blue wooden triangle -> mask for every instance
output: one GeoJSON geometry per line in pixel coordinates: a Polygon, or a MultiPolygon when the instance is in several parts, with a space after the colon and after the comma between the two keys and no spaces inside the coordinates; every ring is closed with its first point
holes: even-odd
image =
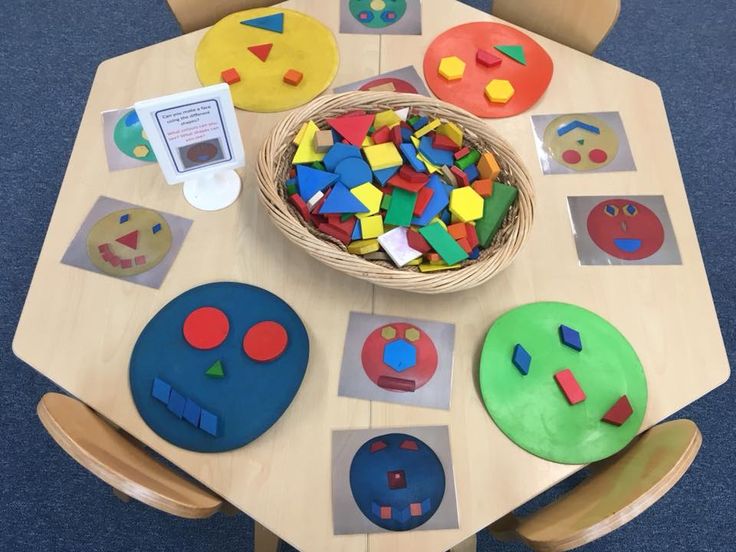
{"type": "Polygon", "coordinates": [[[328,172],[315,169],[302,165],[296,165],[297,175],[297,182],[300,195],[306,202],[318,192],[321,191],[338,180],[339,175],[328,172]]]}
{"type": "Polygon", "coordinates": [[[381,186],[385,186],[386,182],[393,176],[397,173],[400,167],[392,167],[387,169],[377,170],[373,171],[374,176],[381,186]]]}
{"type": "Polygon", "coordinates": [[[355,196],[351,193],[349,188],[338,182],[332,190],[323,204],[319,214],[365,213],[370,210],[355,196]]]}
{"type": "Polygon", "coordinates": [[[274,32],[283,33],[284,23],[284,13],[279,13],[262,17],[251,19],[241,21],[241,24],[274,32]]]}

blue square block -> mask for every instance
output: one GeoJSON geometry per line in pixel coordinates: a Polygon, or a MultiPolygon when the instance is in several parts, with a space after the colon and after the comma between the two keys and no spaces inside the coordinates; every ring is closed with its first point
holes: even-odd
{"type": "Polygon", "coordinates": [[[423,116],[418,119],[411,125],[414,130],[418,130],[426,126],[430,122],[428,117],[427,116],[423,116]]]}
{"type": "Polygon", "coordinates": [[[514,348],[512,357],[512,361],[514,365],[519,371],[523,375],[527,375],[529,371],[531,360],[531,355],[526,351],[522,345],[516,344],[514,348]]]}
{"type": "Polygon", "coordinates": [[[582,345],[581,338],[579,332],[569,327],[564,325],[559,325],[559,334],[561,342],[565,345],[577,351],[582,351],[582,345]]]}
{"type": "Polygon", "coordinates": [[[217,436],[218,428],[218,417],[214,414],[204,409],[201,409],[199,424],[199,428],[204,431],[213,436],[217,436]]]}
{"type": "Polygon", "coordinates": [[[201,408],[198,404],[191,400],[192,399],[187,398],[183,413],[183,418],[195,427],[198,427],[200,418],[201,408]]]}
{"type": "Polygon", "coordinates": [[[152,396],[156,399],[165,404],[168,404],[171,391],[171,387],[169,384],[158,378],[155,378],[153,382],[152,391],[152,396]]]}
{"type": "Polygon", "coordinates": [[[181,418],[183,414],[186,402],[185,397],[178,393],[176,390],[172,389],[169,399],[168,405],[168,409],[179,418],[181,418]]]}
{"type": "Polygon", "coordinates": [[[471,183],[478,179],[480,175],[478,170],[477,165],[469,165],[464,171],[467,177],[469,182],[471,183]]]}

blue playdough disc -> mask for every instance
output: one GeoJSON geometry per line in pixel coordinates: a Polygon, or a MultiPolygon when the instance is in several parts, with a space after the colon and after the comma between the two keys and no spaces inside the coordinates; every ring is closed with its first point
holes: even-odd
{"type": "MultiPolygon", "coordinates": [[[[136,407],[144,420],[158,435],[177,446],[200,452],[222,452],[243,446],[260,436],[278,420],[288,407],[299,389],[308,364],[309,344],[307,332],[299,317],[287,303],[268,291],[245,284],[226,282],[203,285],[192,289],[175,298],[160,310],[143,329],[133,350],[130,363],[130,387],[136,407]],[[244,351],[244,335],[259,322],[276,322],[258,326],[285,330],[286,341],[281,330],[273,344],[279,354],[270,361],[255,361],[244,351]],[[208,315],[215,312],[219,326],[211,322],[199,325],[197,339],[184,335],[184,324],[191,312],[204,307],[208,315]],[[205,349],[201,343],[209,343],[205,349]]],[[[259,351],[270,346],[261,339],[259,351]]],[[[251,345],[255,336],[263,336],[256,331],[251,333],[251,345]]]]}
{"type": "Polygon", "coordinates": [[[350,488],[356,503],[363,514],[372,522],[382,528],[393,531],[404,531],[414,529],[429,520],[439,508],[445,492],[445,473],[441,462],[434,451],[422,441],[410,435],[393,433],[372,438],[361,446],[355,454],[350,467],[350,488]]]}

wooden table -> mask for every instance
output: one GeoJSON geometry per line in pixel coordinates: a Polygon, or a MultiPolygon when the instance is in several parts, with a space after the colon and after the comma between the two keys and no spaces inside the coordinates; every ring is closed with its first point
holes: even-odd
{"type": "MultiPolygon", "coordinates": [[[[498,430],[483,407],[475,379],[484,333],[501,313],[520,304],[541,300],[570,301],[595,311],[616,325],[637,349],[649,379],[650,398],[643,428],[650,427],[726,381],[729,368],[659,88],[654,83],[541,37],[536,37],[555,60],[555,74],[546,95],[530,112],[508,119],[488,121],[518,150],[534,177],[538,196],[537,218],[530,240],[514,264],[494,281],[474,290],[449,296],[427,297],[381,289],[326,268],[280,236],[257,203],[254,161],[263,140],[283,114],[238,113],[248,158],[243,195],[237,204],[219,213],[197,212],[185,202],[179,186],[167,187],[157,166],[110,173],[106,167],[100,112],[142,99],[199,87],[192,59],[203,30],[112,59],[99,67],[16,334],[13,349],[20,358],[119,425],[299,549],[307,551],[441,551],[457,543],[579,469],[538,459],[517,447],[498,430]],[[154,434],[136,412],[128,386],[128,356],[143,325],[168,301],[196,284],[228,279],[256,284],[277,293],[296,309],[310,332],[312,356],[305,380],[291,407],[269,432],[244,448],[224,454],[198,454],[174,447],[154,434]],[[330,475],[332,429],[449,424],[461,529],[393,534],[332,536],[330,475]],[[350,310],[443,320],[457,324],[452,409],[448,412],[337,397],[342,344],[350,310]],[[60,258],[97,196],[106,195],[194,219],[193,227],[160,291],[62,265],[60,258]],[[665,194],[683,260],[682,266],[579,267],[568,218],[566,195],[665,194]],[[637,162],[638,172],[571,176],[542,176],[536,156],[529,114],[605,111],[620,111],[637,162]]],[[[493,18],[452,0],[424,1],[423,36],[339,35],[338,2],[292,0],[283,4],[316,16],[336,32],[342,59],[335,86],[412,64],[421,69],[423,53],[433,37],[455,24],[493,18]]]]}

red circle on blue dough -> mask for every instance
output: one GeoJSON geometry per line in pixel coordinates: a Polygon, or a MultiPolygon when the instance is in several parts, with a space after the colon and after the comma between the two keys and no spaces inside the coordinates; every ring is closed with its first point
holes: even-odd
{"type": "Polygon", "coordinates": [[[277,322],[271,321],[263,321],[255,324],[247,331],[243,339],[243,348],[245,353],[253,360],[260,362],[266,362],[274,360],[280,356],[284,351],[288,343],[288,335],[284,327],[277,322]]]}
{"type": "Polygon", "coordinates": [[[223,311],[214,307],[200,307],[191,312],[186,318],[183,325],[183,331],[184,337],[188,344],[197,349],[208,350],[217,347],[223,343],[229,331],[229,320],[223,311]]]}
{"type": "Polygon", "coordinates": [[[578,164],[581,160],[581,156],[579,152],[575,150],[570,149],[563,152],[562,157],[565,162],[569,164],[578,164]]]}
{"type": "Polygon", "coordinates": [[[594,149],[589,152],[589,158],[592,162],[597,163],[601,163],[605,162],[608,158],[606,152],[600,149],[594,149]]]}

